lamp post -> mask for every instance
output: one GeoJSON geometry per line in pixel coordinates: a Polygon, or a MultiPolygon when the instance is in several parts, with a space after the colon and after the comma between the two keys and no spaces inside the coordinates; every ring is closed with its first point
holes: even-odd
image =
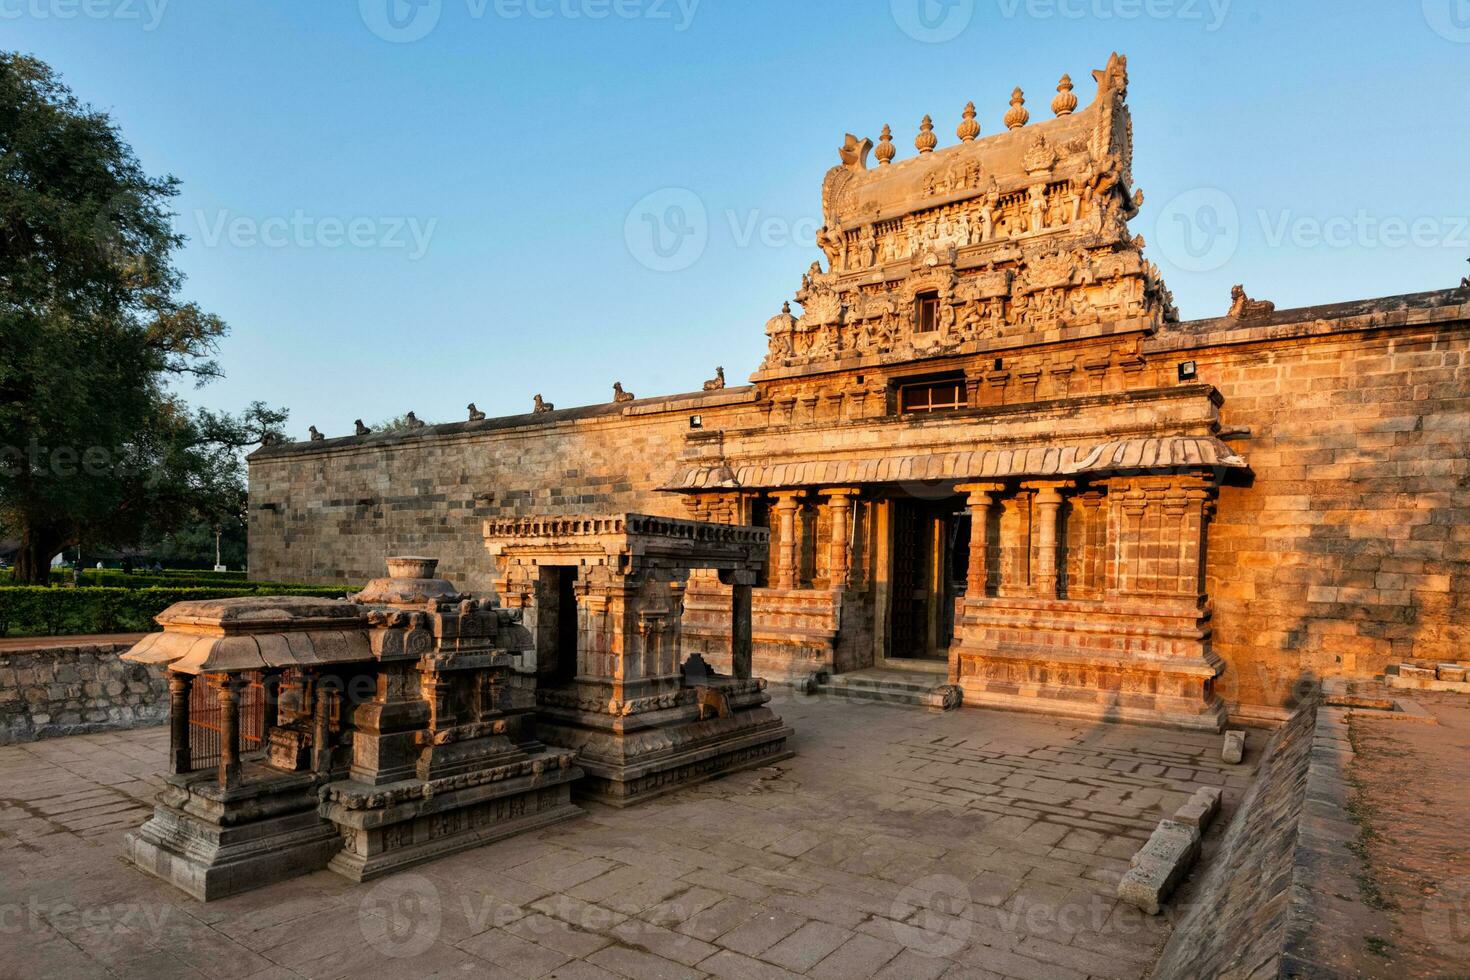
{"type": "Polygon", "coordinates": [[[218,523],[214,525],[214,530],[216,538],[216,559],[214,569],[215,572],[220,572],[227,571],[221,560],[221,545],[222,525],[218,523]]]}

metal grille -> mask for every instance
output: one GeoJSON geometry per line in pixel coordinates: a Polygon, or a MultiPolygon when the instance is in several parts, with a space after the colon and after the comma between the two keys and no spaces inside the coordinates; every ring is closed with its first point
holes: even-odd
{"type": "MultiPolygon", "coordinates": [[[[217,767],[221,761],[223,714],[220,706],[218,688],[211,675],[195,677],[190,694],[189,729],[190,769],[196,771],[217,767]]],[[[239,713],[240,749],[242,753],[260,750],[264,736],[264,690],[261,675],[257,672],[245,675],[248,683],[241,693],[239,713]]]]}

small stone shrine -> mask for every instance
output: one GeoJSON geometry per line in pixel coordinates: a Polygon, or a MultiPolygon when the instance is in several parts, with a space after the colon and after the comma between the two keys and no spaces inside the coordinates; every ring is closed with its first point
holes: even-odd
{"type": "Polygon", "coordinates": [[[539,730],[549,743],[578,750],[578,764],[588,774],[577,786],[578,795],[623,807],[701,780],[790,757],[785,740],[793,733],[767,705],[766,681],[751,676],[751,591],[768,558],[769,530],[754,527],[629,514],[485,521],[483,535],[497,566],[496,590],[509,612],[520,611],[536,666],[539,730]],[[699,654],[682,659],[682,621],[685,589],[692,571],[712,570],[729,590],[726,611],[732,677],[716,674],[699,654]]]}
{"type": "Polygon", "coordinates": [[[350,602],[277,596],[179,602],[158,617],[165,631],[148,636],[123,657],[130,662],[167,666],[171,697],[170,767],[152,819],[127,839],[127,855],[137,865],[205,902],[325,867],[358,881],[580,814],[570,800],[570,783],[580,775],[571,751],[547,748],[535,739],[530,719],[534,700],[511,673],[515,616],[434,577],[435,559],[389,559],[390,577],[376,580],[350,602]]]}

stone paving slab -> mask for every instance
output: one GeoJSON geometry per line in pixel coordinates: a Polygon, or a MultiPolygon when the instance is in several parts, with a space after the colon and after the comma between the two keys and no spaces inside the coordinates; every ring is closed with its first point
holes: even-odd
{"type": "Polygon", "coordinates": [[[0,747],[0,973],[22,977],[341,977],[390,971],[397,976],[608,978],[672,977],[1137,978],[1146,976],[1170,927],[1116,901],[1116,883],[1153,827],[1204,785],[1224,789],[1224,812],[1209,837],[1228,821],[1251,777],[1254,755],[1241,767],[1221,763],[1217,737],[972,709],[946,713],[791,695],[776,707],[795,728],[797,757],[621,811],[593,805],[581,819],[442,860],[362,887],[326,871],[204,906],[135,870],[122,859],[122,834],[147,818],[166,752],[167,732],[147,729],[0,747]]]}

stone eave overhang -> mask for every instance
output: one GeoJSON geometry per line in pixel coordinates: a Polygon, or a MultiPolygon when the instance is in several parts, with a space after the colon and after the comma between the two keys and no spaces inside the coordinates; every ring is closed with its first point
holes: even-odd
{"type": "Polygon", "coordinates": [[[905,415],[771,428],[689,434],[684,458],[662,490],[687,493],[922,481],[1096,476],[1105,473],[1193,470],[1247,470],[1247,462],[1217,437],[1222,396],[1209,385],[1185,385],[923,415],[905,415]]]}
{"type": "Polygon", "coordinates": [[[794,462],[756,463],[717,467],[685,467],[662,490],[683,493],[701,493],[946,481],[955,482],[1050,478],[1083,480],[1099,476],[1157,472],[1248,470],[1247,462],[1217,437],[1172,436],[1115,440],[1077,445],[1054,445],[1015,449],[977,450],[794,462]]]}

